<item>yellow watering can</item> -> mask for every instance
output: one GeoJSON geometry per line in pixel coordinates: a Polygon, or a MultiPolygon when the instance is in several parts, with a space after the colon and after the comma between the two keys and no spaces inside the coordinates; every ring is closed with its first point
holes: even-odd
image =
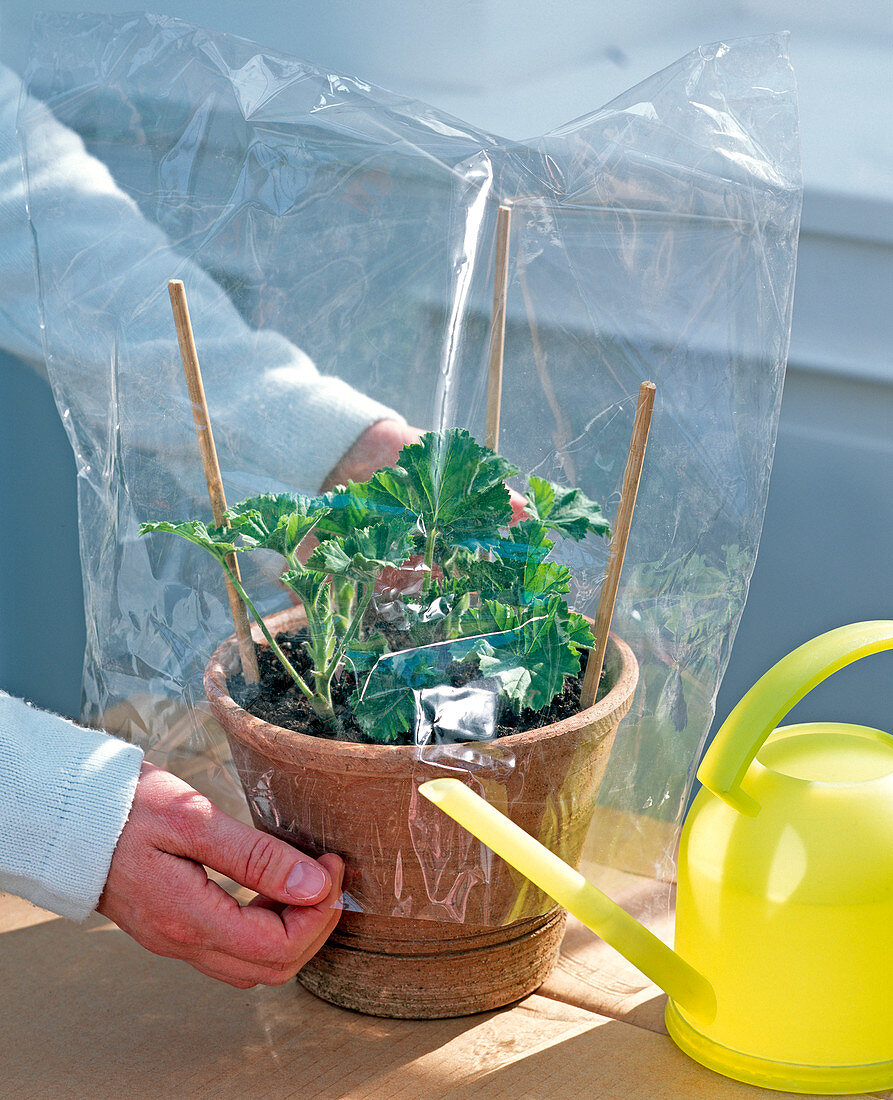
{"type": "Polygon", "coordinates": [[[692,804],[681,832],[674,953],[593,885],[455,778],[422,783],[419,791],[613,946],[668,993],[667,1030],[679,1047],[702,1065],[747,1083],[802,1093],[843,1094],[893,1088],[893,737],[876,729],[835,723],[815,723],[776,728],[779,721],[814,686],[846,664],[893,646],[893,620],[842,626],[806,643],[771,668],[735,707],[706,754],[697,773],[703,787],[692,804]]]}

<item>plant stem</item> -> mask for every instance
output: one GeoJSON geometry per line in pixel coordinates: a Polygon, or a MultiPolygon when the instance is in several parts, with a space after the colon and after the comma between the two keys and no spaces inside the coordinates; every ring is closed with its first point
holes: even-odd
{"type": "Polygon", "coordinates": [[[329,693],[331,680],[343,658],[350,643],[356,635],[361,625],[364,616],[374,593],[374,583],[370,583],[366,591],[358,602],[356,612],[350,625],[335,653],[324,671],[323,676],[317,681],[318,687],[320,682],[324,681],[326,693],[329,693]]]}
{"type": "MultiPolygon", "coordinates": [[[[315,697],[314,693],[297,672],[269,630],[241,584],[235,577],[228,566],[224,562],[224,569],[247,607],[262,631],[271,649],[301,692],[312,703],[315,697]]],[[[331,703],[328,707],[331,711],[331,703]]]]}
{"type": "Polygon", "coordinates": [[[436,536],[437,531],[435,525],[432,525],[427,537],[426,542],[424,564],[429,571],[432,569],[436,536]]]}
{"type": "Polygon", "coordinates": [[[334,647],[334,632],[331,623],[322,623],[316,613],[314,601],[304,601],[304,607],[310,638],[304,645],[311,659],[315,689],[315,702],[311,701],[314,708],[321,717],[328,719],[335,717],[330,691],[331,673],[327,674],[327,650],[330,638],[334,647]]]}
{"type": "Polygon", "coordinates": [[[337,659],[333,660],[332,671],[336,668],[348,646],[358,632],[367,609],[374,594],[374,582],[368,584],[367,590],[357,604],[356,612],[346,633],[343,638],[337,659]]]}

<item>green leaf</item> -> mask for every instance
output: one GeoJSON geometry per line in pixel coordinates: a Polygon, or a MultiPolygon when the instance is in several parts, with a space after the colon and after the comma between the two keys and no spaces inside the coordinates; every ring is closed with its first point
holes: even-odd
{"type": "Polygon", "coordinates": [[[495,453],[479,445],[466,430],[452,429],[441,433],[427,433],[419,443],[406,446],[401,450],[396,467],[375,472],[368,485],[368,498],[373,505],[400,510],[421,517],[429,544],[448,547],[494,537],[500,527],[508,524],[512,516],[509,493],[504,481],[518,472],[517,468],[495,453]]]}
{"type": "Polygon", "coordinates": [[[380,658],[388,652],[388,642],[382,633],[376,633],[366,640],[352,643],[346,651],[345,658],[348,666],[358,678],[372,669],[380,658]]]}
{"type": "Polygon", "coordinates": [[[573,648],[579,656],[584,650],[591,648],[594,644],[594,637],[589,623],[585,617],[577,612],[571,611],[565,607],[559,609],[556,618],[559,628],[567,645],[573,648]]]}
{"type": "Polygon", "coordinates": [[[416,716],[416,702],[412,690],[400,686],[389,692],[359,700],[353,704],[354,717],[374,743],[387,744],[412,743],[416,716]]]}
{"type": "Polygon", "coordinates": [[[504,560],[520,558],[527,560],[542,561],[555,544],[548,538],[548,529],[547,524],[532,518],[521,521],[503,532],[498,542],[493,545],[493,550],[504,560]]]}
{"type": "Polygon", "coordinates": [[[256,545],[256,540],[242,535],[243,542],[237,545],[233,540],[233,531],[227,528],[219,528],[207,525],[200,521],[188,521],[179,523],[163,522],[145,523],[140,526],[140,535],[158,532],[174,534],[189,541],[205,550],[223,566],[228,555],[253,549],[256,545]]]}
{"type": "Polygon", "coordinates": [[[301,542],[329,511],[319,498],[312,498],[295,494],[264,494],[246,500],[227,511],[226,516],[233,529],[255,539],[257,546],[275,551],[291,559],[301,542]]]}
{"type": "Polygon", "coordinates": [[[568,489],[532,475],[528,479],[528,490],[526,510],[533,518],[539,520],[549,528],[576,540],[581,540],[589,531],[602,536],[610,535],[610,526],[602,515],[599,505],[592,501],[579,489],[568,489]]]}
{"type": "Polygon", "coordinates": [[[355,692],[352,702],[355,717],[371,740],[380,743],[412,743],[416,717],[416,699],[413,691],[443,682],[443,671],[449,660],[449,653],[446,648],[438,646],[411,650],[389,655],[378,661],[361,688],[355,692]]]}
{"type": "Polygon", "coordinates": [[[454,586],[457,591],[477,593],[481,596],[519,607],[546,596],[568,593],[570,584],[570,572],[567,566],[545,560],[553,544],[548,538],[546,526],[536,520],[529,519],[507,529],[498,539],[488,541],[487,546],[490,556],[485,558],[466,552],[458,551],[450,567],[456,578],[454,586]]]}
{"type": "Polygon", "coordinates": [[[349,536],[329,538],[316,547],[307,562],[308,568],[336,576],[342,576],[366,583],[372,583],[387,565],[399,566],[403,564],[412,551],[415,537],[418,530],[414,517],[398,516],[365,529],[359,529],[349,536]]]}
{"type": "Polygon", "coordinates": [[[328,574],[314,570],[301,568],[284,573],[280,578],[281,583],[294,592],[305,606],[319,615],[326,615],[329,609],[329,596],[330,590],[328,574]]]}
{"type": "Polygon", "coordinates": [[[585,619],[574,612],[569,612],[560,596],[548,598],[520,611],[491,600],[484,601],[480,608],[470,610],[462,619],[463,634],[481,634],[476,646],[482,675],[498,679],[508,700],[517,712],[526,708],[538,711],[546,707],[563,688],[565,676],[579,672],[580,648],[592,642],[585,619]]]}
{"type": "Polygon", "coordinates": [[[321,518],[318,529],[318,537],[350,535],[360,528],[368,528],[394,516],[396,509],[386,509],[372,504],[368,497],[368,484],[350,482],[346,485],[337,486],[331,491],[318,498],[326,509],[325,515],[321,518]]]}
{"type": "Polygon", "coordinates": [[[547,561],[538,561],[534,559],[496,560],[478,560],[469,564],[462,582],[469,591],[478,592],[484,598],[496,599],[503,603],[522,607],[550,595],[567,594],[570,584],[570,570],[566,565],[547,561]]]}

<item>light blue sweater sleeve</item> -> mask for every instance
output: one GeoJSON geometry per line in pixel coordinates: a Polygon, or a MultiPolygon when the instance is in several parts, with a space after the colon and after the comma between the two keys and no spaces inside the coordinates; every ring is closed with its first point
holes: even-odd
{"type": "Polygon", "coordinates": [[[20,895],[41,907],[80,921],[96,907],[107,877],[114,849],[128,816],[133,799],[143,755],[139,748],[100,731],[84,729],[0,692],[0,890],[20,895]]]}
{"type": "Polygon", "coordinates": [[[0,347],[37,366],[46,360],[59,400],[60,389],[84,433],[100,451],[108,438],[109,416],[122,420],[127,445],[163,458],[167,469],[177,472],[197,469],[194,435],[167,299],[167,279],[177,276],[186,284],[220,463],[253,485],[270,483],[314,493],[361,433],[378,419],[404,419],[396,412],[361,393],[336,377],[321,374],[305,353],[273,329],[250,329],[222,288],[199,267],[179,254],[158,227],[145,219],[134,201],[117,186],[105,165],[87,152],[79,136],[59,123],[42,104],[24,94],[20,78],[0,64],[0,347]],[[123,410],[115,410],[108,361],[114,352],[121,377],[128,379],[123,410]],[[34,243],[40,255],[46,346],[42,344],[32,257],[34,243]],[[22,105],[21,137],[28,153],[28,192],[35,223],[29,227],[22,159],[16,135],[17,108],[22,105]]]}

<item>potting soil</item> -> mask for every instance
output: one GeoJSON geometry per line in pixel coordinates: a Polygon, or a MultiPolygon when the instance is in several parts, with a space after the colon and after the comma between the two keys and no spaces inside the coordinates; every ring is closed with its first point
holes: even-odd
{"type": "MultiPolygon", "coordinates": [[[[353,716],[351,698],[356,689],[356,676],[346,668],[332,681],[331,690],[335,719],[327,721],[316,714],[292,681],[276,657],[265,647],[258,651],[260,685],[246,685],[241,673],[232,674],[227,683],[234,700],[248,712],[266,722],[298,732],[331,740],[373,743],[353,716]]],[[[579,711],[583,669],[575,675],[567,677],[563,688],[547,709],[539,711],[526,709],[517,714],[507,707],[501,707],[495,729],[496,738],[538,728],[568,718],[579,711]]],[[[278,635],[277,641],[300,675],[309,675],[311,663],[302,643],[309,637],[306,630],[278,635]]],[[[458,689],[481,678],[476,657],[460,662],[454,662],[446,669],[447,683],[458,689]]],[[[603,671],[598,693],[600,699],[606,688],[606,677],[603,671]]],[[[408,730],[403,744],[414,744],[413,731],[408,730]]]]}

